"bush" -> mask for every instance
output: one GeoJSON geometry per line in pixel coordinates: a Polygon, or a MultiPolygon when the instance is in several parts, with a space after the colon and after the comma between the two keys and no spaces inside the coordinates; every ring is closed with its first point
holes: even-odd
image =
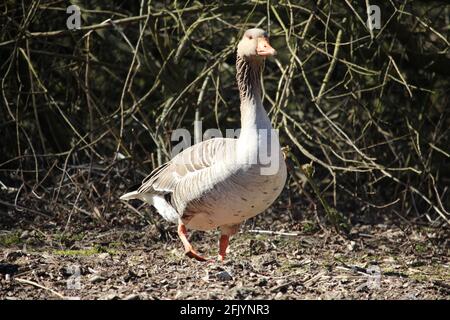
{"type": "MultiPolygon", "coordinates": [[[[235,81],[235,45],[246,28],[259,26],[270,32],[271,41],[279,54],[265,65],[265,105],[276,127],[280,129],[283,145],[289,146],[293,177],[300,174],[300,164],[312,161],[315,169],[313,179],[325,204],[345,214],[368,212],[400,216],[411,221],[422,220],[439,223],[449,220],[448,186],[450,181],[449,118],[450,59],[449,52],[449,6],[443,1],[370,1],[381,8],[381,28],[370,31],[366,24],[366,1],[236,2],[216,1],[206,5],[192,0],[184,3],[165,1],[74,1],[81,9],[82,29],[77,31],[66,30],[68,1],[17,2],[8,0],[1,5],[0,62],[1,85],[0,134],[0,178],[4,205],[19,194],[19,204],[30,199],[38,199],[64,216],[70,213],[72,203],[85,212],[107,212],[116,201],[118,192],[139,181],[154,168],[169,158],[171,148],[170,135],[175,128],[184,127],[192,131],[194,119],[203,120],[203,128],[239,128],[239,98],[235,81]]],[[[291,178],[287,187],[295,192],[300,186],[291,178]]]]}

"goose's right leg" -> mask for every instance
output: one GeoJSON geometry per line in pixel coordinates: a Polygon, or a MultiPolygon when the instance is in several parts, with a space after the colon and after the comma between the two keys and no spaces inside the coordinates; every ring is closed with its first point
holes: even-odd
{"type": "Polygon", "coordinates": [[[185,252],[185,253],[188,257],[193,258],[197,260],[203,262],[208,260],[201,256],[193,249],[193,248],[191,244],[189,242],[187,238],[187,233],[185,225],[180,221],[178,225],[178,234],[184,246],[185,252]]]}
{"type": "Polygon", "coordinates": [[[221,232],[221,236],[219,242],[219,252],[218,259],[220,262],[224,262],[226,254],[227,249],[229,244],[230,236],[234,235],[235,234],[239,231],[240,224],[236,224],[232,225],[225,225],[220,227],[221,232]]]}

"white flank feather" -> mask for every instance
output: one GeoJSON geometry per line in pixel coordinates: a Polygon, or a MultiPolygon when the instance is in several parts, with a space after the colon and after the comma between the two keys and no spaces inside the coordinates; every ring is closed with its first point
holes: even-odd
{"type": "Polygon", "coordinates": [[[134,191],[125,194],[120,197],[121,200],[125,200],[138,199],[146,202],[150,205],[154,206],[160,215],[167,221],[176,223],[179,218],[177,211],[167,202],[163,196],[149,194],[145,194],[137,192],[138,191],[134,191]]]}

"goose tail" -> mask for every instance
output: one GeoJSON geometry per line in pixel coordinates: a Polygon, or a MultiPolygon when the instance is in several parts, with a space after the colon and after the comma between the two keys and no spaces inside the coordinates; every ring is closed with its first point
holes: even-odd
{"type": "Polygon", "coordinates": [[[123,200],[127,201],[128,200],[135,199],[139,199],[141,198],[139,193],[137,191],[134,191],[127,193],[121,196],[120,199],[123,200]]]}

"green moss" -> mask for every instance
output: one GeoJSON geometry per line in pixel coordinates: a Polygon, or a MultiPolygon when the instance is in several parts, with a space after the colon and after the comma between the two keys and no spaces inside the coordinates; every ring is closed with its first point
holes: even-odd
{"type": "Polygon", "coordinates": [[[10,246],[17,245],[21,243],[20,234],[18,233],[9,233],[11,234],[1,235],[0,238],[0,245],[5,246],[10,246]]]}
{"type": "Polygon", "coordinates": [[[302,231],[305,233],[314,233],[319,230],[319,227],[316,222],[310,221],[304,221],[306,222],[302,223],[302,231]]]}
{"type": "Polygon", "coordinates": [[[93,248],[87,249],[67,250],[56,250],[55,249],[54,254],[60,255],[71,256],[90,256],[102,253],[117,254],[119,253],[119,251],[114,249],[108,248],[106,248],[102,246],[94,246],[93,248]]]}
{"type": "Polygon", "coordinates": [[[415,250],[420,253],[423,253],[427,251],[427,246],[425,244],[421,244],[419,243],[415,245],[415,250]]]}

